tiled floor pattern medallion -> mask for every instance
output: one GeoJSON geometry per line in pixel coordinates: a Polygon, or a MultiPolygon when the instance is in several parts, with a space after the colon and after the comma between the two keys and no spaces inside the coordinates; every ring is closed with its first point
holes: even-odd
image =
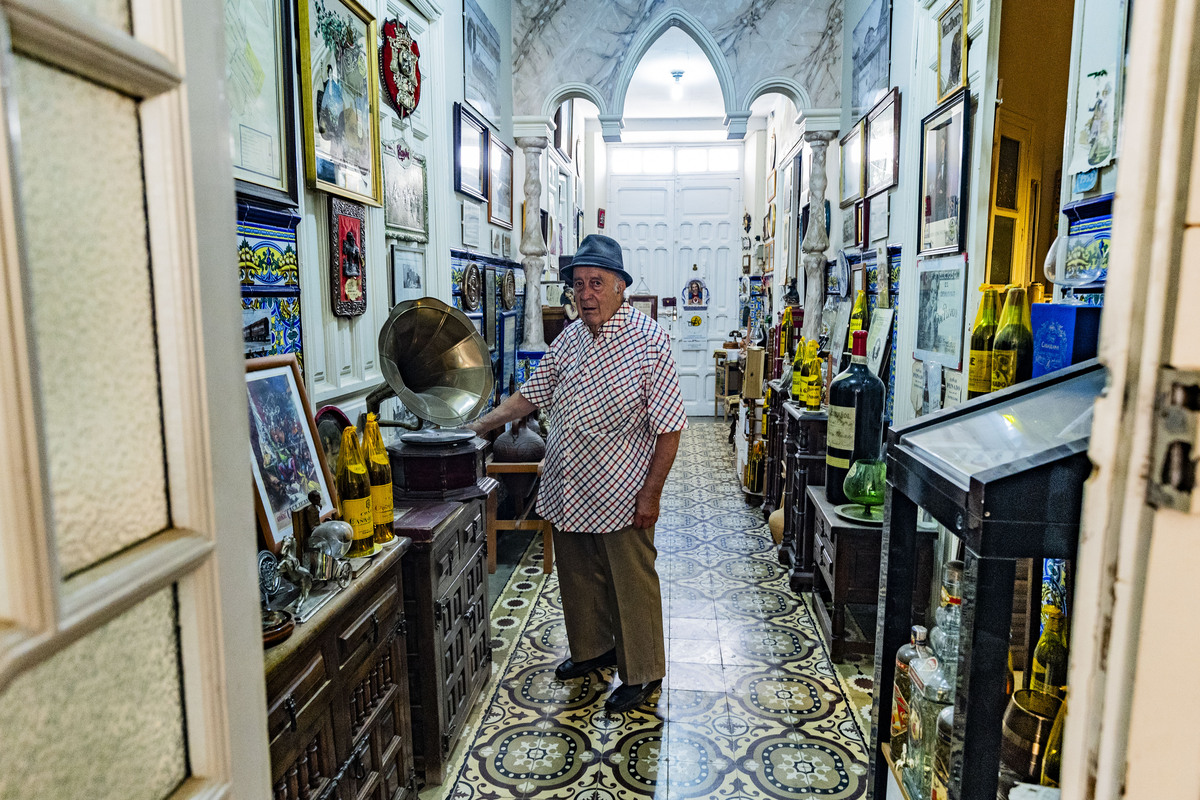
{"type": "Polygon", "coordinates": [[[847,689],[852,689],[857,666],[847,664],[839,678],[819,639],[809,607],[788,588],[759,510],[744,504],[723,425],[700,422],[687,430],[664,494],[656,536],[666,618],[668,674],[652,708],[608,716],[602,702],[618,681],[612,669],[575,680],[558,681],[552,670],[568,654],[556,576],[541,574],[541,548],[535,541],[493,610],[493,645],[498,674],[486,690],[477,725],[460,744],[457,776],[422,792],[422,799],[493,800],[528,797],[568,800],[617,800],[621,798],[825,798],[837,800],[865,795],[866,752],[847,689]]]}

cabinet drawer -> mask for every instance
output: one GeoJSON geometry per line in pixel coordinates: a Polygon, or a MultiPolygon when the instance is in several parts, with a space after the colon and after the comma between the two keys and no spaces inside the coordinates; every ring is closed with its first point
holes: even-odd
{"type": "Polygon", "coordinates": [[[299,730],[294,734],[272,742],[271,751],[272,775],[272,800],[305,800],[321,796],[329,787],[338,769],[334,745],[331,707],[325,705],[310,727],[299,730]]]}
{"type": "Polygon", "coordinates": [[[380,589],[365,605],[364,610],[340,631],[337,636],[337,649],[338,665],[340,669],[352,668],[374,647],[388,637],[394,627],[400,601],[400,597],[397,585],[394,581],[388,581],[380,589]]]}
{"type": "Polygon", "coordinates": [[[466,554],[474,552],[479,543],[483,541],[486,533],[484,524],[482,511],[477,503],[468,505],[465,512],[460,519],[459,538],[460,552],[466,554]]]}
{"type": "Polygon", "coordinates": [[[273,750],[277,742],[290,738],[298,731],[309,727],[317,714],[326,709],[320,708],[329,680],[322,653],[318,650],[302,667],[290,675],[283,686],[272,694],[273,699],[268,708],[268,735],[273,750]]]}
{"type": "Polygon", "coordinates": [[[814,554],[818,567],[824,578],[827,586],[831,592],[835,592],[834,565],[835,553],[833,552],[832,547],[826,540],[817,539],[814,544],[814,554]]]}

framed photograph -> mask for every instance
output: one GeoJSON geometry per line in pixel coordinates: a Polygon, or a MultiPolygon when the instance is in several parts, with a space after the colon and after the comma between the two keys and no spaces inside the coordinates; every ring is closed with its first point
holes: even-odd
{"type": "Polygon", "coordinates": [[[881,194],[868,199],[866,216],[869,235],[868,242],[873,242],[887,239],[889,222],[889,195],[881,194]]]}
{"type": "Polygon", "coordinates": [[[305,131],[305,159],[307,179],[313,188],[376,206],[380,205],[382,194],[380,157],[378,36],[376,22],[369,12],[354,0],[298,0],[303,123],[305,131]]]}
{"type": "Polygon", "coordinates": [[[425,288],[425,256],[423,251],[413,247],[394,244],[391,246],[392,306],[404,301],[419,299],[427,294],[425,288]]]}
{"type": "Polygon", "coordinates": [[[330,264],[333,314],[340,316],[358,316],[366,311],[365,284],[366,271],[365,226],[365,209],[363,205],[332,196],[329,198],[330,264]]]}
{"type": "Polygon", "coordinates": [[[482,9],[475,0],[464,0],[463,7],[464,20],[463,24],[464,80],[465,99],[477,112],[494,125],[499,116],[498,100],[500,96],[499,71],[501,60],[501,48],[499,34],[482,9]]]}
{"type": "Polygon", "coordinates": [[[481,201],[487,201],[488,179],[489,130],[484,123],[461,104],[454,103],[454,170],[455,190],[481,201]]]}
{"type": "Polygon", "coordinates": [[[851,117],[857,117],[873,105],[887,92],[890,80],[890,19],[891,3],[887,0],[870,0],[863,12],[852,28],[851,105],[851,117]]]}
{"type": "Polygon", "coordinates": [[[298,203],[293,115],[292,3],[281,0],[231,0],[225,4],[226,55],[225,86],[229,101],[233,167],[238,193],[295,207],[298,203]]]}
{"type": "Polygon", "coordinates": [[[966,9],[963,0],[956,0],[938,17],[938,56],[937,60],[938,102],[942,102],[957,90],[965,87],[968,49],[966,9]]]}
{"type": "Polygon", "coordinates": [[[968,91],[964,89],[922,120],[919,223],[917,256],[962,252],[965,232],[964,216],[968,185],[968,177],[970,100],[968,91]]]}
{"type": "Polygon", "coordinates": [[[951,369],[960,369],[962,364],[966,270],[966,254],[960,254],[938,258],[918,260],[918,308],[917,333],[914,354],[918,360],[940,364],[951,369]]]}
{"type": "Polygon", "coordinates": [[[488,215],[490,223],[510,230],[514,227],[513,212],[513,151],[497,138],[490,137],[489,165],[488,215]]]}
{"type": "Polygon", "coordinates": [[[283,539],[292,534],[292,513],[309,502],[308,494],[314,490],[320,493],[319,515],[324,518],[335,511],[337,500],[333,479],[322,448],[295,355],[291,354],[247,360],[245,373],[248,395],[251,464],[255,488],[256,510],[266,548],[278,555],[283,539]]]}
{"type": "Polygon", "coordinates": [[[773,168],[768,175],[766,181],[767,203],[773,201],[777,193],[777,173],[773,168]]]}
{"type": "Polygon", "coordinates": [[[840,203],[844,208],[863,196],[863,121],[859,120],[840,141],[840,203]]]}
{"type": "Polygon", "coordinates": [[[555,113],[554,120],[555,127],[554,134],[554,144],[556,148],[569,162],[573,157],[573,99],[568,99],[561,104],[555,113]]]}
{"type": "Polygon", "coordinates": [[[894,88],[866,115],[866,184],[865,195],[869,197],[892,187],[898,183],[900,103],[898,88],[894,88]]]}
{"type": "Polygon", "coordinates": [[[384,199],[384,220],[386,237],[421,242],[428,242],[428,194],[425,158],[410,156],[403,160],[398,157],[395,147],[383,147],[384,199]]]}
{"type": "Polygon", "coordinates": [[[646,294],[644,295],[630,295],[628,299],[631,306],[657,321],[658,296],[646,294]]]}
{"type": "Polygon", "coordinates": [[[884,377],[882,373],[888,351],[892,332],[895,309],[877,307],[871,315],[867,341],[867,352],[868,366],[876,376],[884,377]]]}
{"type": "Polygon", "coordinates": [[[856,246],[857,238],[857,228],[855,222],[856,215],[854,206],[850,206],[842,209],[842,246],[846,248],[852,248],[856,246]]]}

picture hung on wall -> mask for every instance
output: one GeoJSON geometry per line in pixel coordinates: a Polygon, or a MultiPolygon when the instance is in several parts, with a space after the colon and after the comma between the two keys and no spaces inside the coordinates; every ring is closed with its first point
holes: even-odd
{"type": "Polygon", "coordinates": [[[654,319],[657,321],[658,296],[649,294],[637,294],[630,295],[628,299],[630,304],[633,308],[654,319]]]}
{"type": "Polygon", "coordinates": [[[488,214],[490,223],[511,230],[513,226],[513,151],[497,138],[490,137],[489,168],[488,214]]]}
{"type": "Polygon", "coordinates": [[[316,429],[295,354],[251,359],[246,362],[245,374],[248,396],[251,465],[255,487],[256,510],[266,549],[278,554],[284,538],[292,535],[292,512],[309,503],[309,493],[316,490],[320,495],[319,515],[324,518],[334,511],[337,499],[331,474],[316,429]]]}
{"type": "Polygon", "coordinates": [[[869,244],[868,222],[866,214],[865,200],[858,200],[854,207],[855,229],[855,247],[864,248],[869,244]]]}
{"type": "Polygon", "coordinates": [[[887,92],[890,84],[890,0],[871,0],[852,29],[852,78],[851,117],[860,117],[866,109],[870,108],[887,92]]]}
{"type": "Polygon", "coordinates": [[[501,60],[501,51],[499,34],[482,9],[475,0],[464,0],[464,96],[467,102],[490,123],[494,125],[500,114],[496,99],[501,95],[498,77],[501,60]]]}
{"type": "Polygon", "coordinates": [[[358,316],[366,311],[365,209],[361,204],[331,196],[329,200],[330,264],[333,314],[340,316],[358,316]]]}
{"type": "Polygon", "coordinates": [[[380,173],[377,41],[376,24],[373,17],[356,0],[299,0],[300,55],[306,174],[313,188],[374,205],[381,204],[382,178],[380,173]]]}
{"type": "Polygon", "coordinates": [[[557,150],[568,160],[573,159],[573,99],[569,99],[560,104],[554,115],[554,144],[557,150]]]}
{"type": "Polygon", "coordinates": [[[889,214],[889,194],[880,194],[870,198],[867,202],[866,218],[871,242],[888,239],[889,214]]]}
{"type": "Polygon", "coordinates": [[[421,79],[419,65],[420,51],[417,43],[405,25],[395,18],[383,22],[381,53],[381,73],[385,95],[401,119],[413,113],[420,101],[421,79]]]}
{"type": "Polygon", "coordinates": [[[965,3],[961,0],[955,0],[938,18],[938,103],[942,102],[957,90],[966,85],[966,73],[968,46],[965,3]]]}
{"type": "Polygon", "coordinates": [[[914,355],[918,360],[940,364],[951,369],[961,369],[962,359],[966,270],[966,255],[955,255],[918,261],[918,309],[917,334],[914,355]]]}
{"type": "Polygon", "coordinates": [[[897,185],[899,171],[899,143],[900,99],[898,89],[892,88],[866,116],[866,186],[865,195],[869,197],[897,185]]]}
{"type": "Polygon", "coordinates": [[[386,146],[382,148],[384,184],[384,218],[386,235],[391,238],[421,242],[428,241],[428,195],[425,159],[410,155],[404,159],[398,158],[396,147],[386,146]]]}
{"type": "Polygon", "coordinates": [[[863,123],[860,119],[840,141],[840,202],[843,207],[847,206],[859,199],[863,194],[863,123]]]}
{"type": "Polygon", "coordinates": [[[917,255],[930,255],[961,252],[964,244],[965,229],[964,222],[965,204],[961,201],[967,197],[968,174],[966,161],[969,157],[969,92],[964,89],[922,120],[919,222],[917,255]]]}
{"type": "Polygon", "coordinates": [[[488,177],[487,161],[490,137],[488,129],[477,117],[461,104],[454,103],[454,164],[455,190],[481,201],[487,201],[488,177]]]}
{"type": "Polygon", "coordinates": [[[773,169],[768,175],[766,181],[766,188],[767,202],[773,201],[777,192],[777,173],[773,169]]]}
{"type": "Polygon", "coordinates": [[[392,264],[392,305],[408,300],[419,299],[427,294],[424,288],[425,258],[424,253],[415,247],[393,244],[391,248],[392,264]]]}
{"type": "Polygon", "coordinates": [[[231,0],[225,4],[225,29],[230,45],[226,47],[225,86],[229,102],[234,176],[240,193],[295,206],[299,200],[295,171],[293,119],[293,70],[284,66],[292,64],[292,28],[291,3],[283,0],[231,0]]]}

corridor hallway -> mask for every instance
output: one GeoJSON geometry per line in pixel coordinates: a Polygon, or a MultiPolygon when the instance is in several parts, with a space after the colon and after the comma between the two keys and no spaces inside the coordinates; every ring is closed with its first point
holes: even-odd
{"type": "MultiPolygon", "coordinates": [[[[655,706],[609,717],[602,703],[616,679],[612,668],[567,682],[556,680],[552,670],[568,654],[556,576],[542,574],[540,539],[533,542],[492,610],[494,677],[482,694],[481,708],[465,728],[445,784],[421,791],[421,800],[496,800],[525,797],[594,800],[625,798],[855,798],[865,796],[867,754],[856,714],[819,637],[810,609],[788,587],[759,508],[746,506],[736,476],[726,425],[694,421],[682,437],[679,454],[666,485],[655,537],[666,621],[668,672],[655,706]]],[[[866,698],[858,685],[854,696],[860,710],[866,698]]]]}

